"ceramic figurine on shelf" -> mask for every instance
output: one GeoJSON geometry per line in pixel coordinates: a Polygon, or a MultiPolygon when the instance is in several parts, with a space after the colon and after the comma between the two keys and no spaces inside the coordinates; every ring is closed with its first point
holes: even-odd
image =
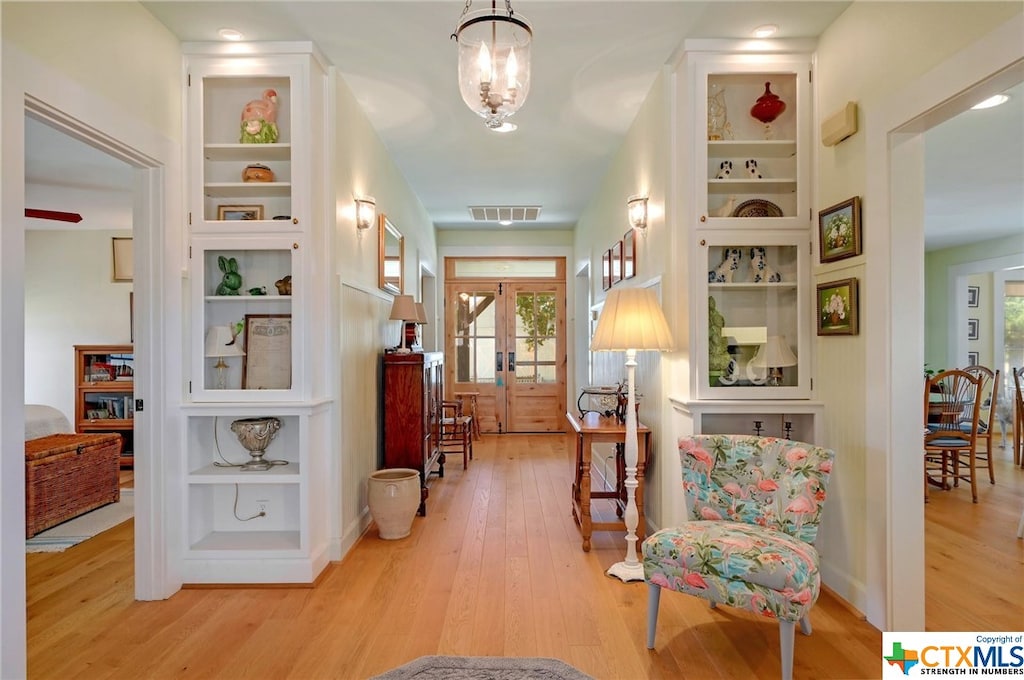
{"type": "Polygon", "coordinates": [[[753,282],[768,282],[775,283],[783,281],[781,275],[767,264],[766,251],[765,247],[752,247],[750,250],[750,269],[753,282]]]}
{"type": "Polygon", "coordinates": [[[262,98],[248,102],[243,109],[241,115],[241,130],[240,143],[266,144],[277,142],[279,134],[276,122],[277,116],[277,92],[273,89],[266,89],[262,94],[262,98]]]}
{"type": "Polygon", "coordinates": [[[223,256],[218,256],[218,267],[223,274],[222,281],[216,289],[215,295],[239,295],[239,290],[242,285],[242,277],[238,270],[238,266],[236,258],[227,258],[223,256]]]}
{"type": "Polygon", "coordinates": [[[291,284],[292,278],[290,274],[275,282],[275,285],[280,295],[291,295],[292,291],[292,286],[291,284]]]}
{"type": "Polygon", "coordinates": [[[253,296],[263,296],[267,295],[267,289],[264,285],[260,287],[255,287],[248,289],[248,293],[253,296]]]}
{"type": "Polygon", "coordinates": [[[729,179],[732,171],[733,165],[732,161],[726,160],[721,162],[719,171],[716,175],[715,179],[729,179]]]}
{"type": "Polygon", "coordinates": [[[711,283],[728,283],[732,282],[734,272],[738,269],[742,253],[741,248],[730,248],[728,247],[723,249],[723,258],[722,263],[708,273],[708,281],[711,283]]]}
{"type": "Polygon", "coordinates": [[[758,163],[755,159],[750,159],[745,162],[745,167],[749,178],[754,179],[762,179],[763,177],[758,167],[758,163]]]}
{"type": "Polygon", "coordinates": [[[709,354],[708,361],[708,366],[710,385],[716,385],[716,379],[727,370],[732,359],[728,350],[728,341],[722,332],[725,325],[724,316],[718,311],[715,299],[709,295],[708,302],[708,350],[709,354]]]}

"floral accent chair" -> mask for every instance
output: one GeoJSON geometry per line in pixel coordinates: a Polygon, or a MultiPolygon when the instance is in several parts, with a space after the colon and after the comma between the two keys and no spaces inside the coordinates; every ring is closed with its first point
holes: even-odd
{"type": "Polygon", "coordinates": [[[791,680],[795,622],[799,621],[804,635],[811,632],[808,613],[820,593],[819,557],[814,546],[835,454],[831,450],[792,440],[741,435],[698,435],[681,438],[678,445],[683,471],[683,487],[692,520],[679,527],[662,529],[648,537],[642,544],[644,577],[648,587],[648,649],[654,648],[661,589],[675,590],[709,600],[714,608],[718,602],[779,620],[782,679],[791,680]]]}

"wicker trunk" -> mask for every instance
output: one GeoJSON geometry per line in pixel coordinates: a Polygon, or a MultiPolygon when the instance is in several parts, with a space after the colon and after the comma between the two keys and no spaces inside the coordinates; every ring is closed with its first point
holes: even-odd
{"type": "Polygon", "coordinates": [[[122,435],[115,433],[92,434],[56,434],[25,442],[26,468],[26,537],[31,537],[40,532],[98,507],[119,501],[119,459],[122,443],[122,435]]]}

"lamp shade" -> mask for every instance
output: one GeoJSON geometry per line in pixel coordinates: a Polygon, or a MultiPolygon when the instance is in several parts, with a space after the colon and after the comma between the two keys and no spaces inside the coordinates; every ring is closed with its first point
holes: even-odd
{"type": "Polygon", "coordinates": [[[591,350],[671,350],[673,346],[672,335],[659,303],[652,289],[646,288],[627,288],[610,291],[605,301],[591,345],[591,350]]]}
{"type": "Polygon", "coordinates": [[[397,295],[395,297],[389,318],[390,320],[411,321],[416,321],[417,317],[417,313],[414,298],[410,295],[397,295]]]}
{"type": "Polygon", "coordinates": [[[205,356],[210,357],[218,357],[241,356],[245,354],[241,347],[241,343],[232,332],[231,326],[225,325],[218,325],[208,329],[205,340],[205,356]]]}
{"type": "Polygon", "coordinates": [[[751,363],[754,367],[769,368],[774,368],[792,366],[798,363],[797,357],[793,353],[783,336],[768,336],[766,343],[760,346],[751,363]]]}
{"type": "Polygon", "coordinates": [[[419,324],[427,324],[427,318],[424,306],[422,302],[416,302],[415,307],[417,315],[415,321],[419,324]]]}

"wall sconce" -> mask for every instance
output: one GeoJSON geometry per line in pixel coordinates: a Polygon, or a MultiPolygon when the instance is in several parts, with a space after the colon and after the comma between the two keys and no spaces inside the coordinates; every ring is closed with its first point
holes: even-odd
{"type": "Polygon", "coordinates": [[[357,229],[361,232],[373,226],[376,220],[375,199],[371,197],[355,198],[356,210],[356,223],[357,229]]]}
{"type": "Polygon", "coordinates": [[[646,237],[646,232],[648,220],[648,197],[644,196],[633,196],[627,200],[629,225],[646,237]]]}

